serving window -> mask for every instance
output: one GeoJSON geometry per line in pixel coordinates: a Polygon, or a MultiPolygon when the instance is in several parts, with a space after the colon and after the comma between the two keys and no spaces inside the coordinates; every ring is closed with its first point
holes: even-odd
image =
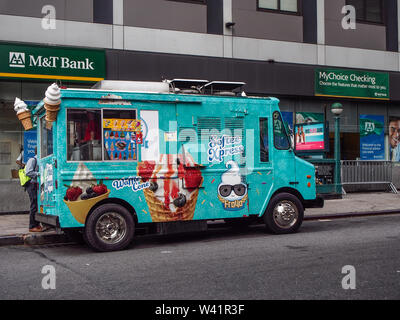
{"type": "Polygon", "coordinates": [[[76,109],[67,109],[67,161],[137,161],[138,157],[138,148],[143,142],[143,134],[140,120],[137,119],[137,110],[117,109],[87,110],[76,109]]]}
{"type": "Polygon", "coordinates": [[[102,161],[101,130],[101,110],[96,110],[67,109],[67,160],[72,161],[102,161]]]}

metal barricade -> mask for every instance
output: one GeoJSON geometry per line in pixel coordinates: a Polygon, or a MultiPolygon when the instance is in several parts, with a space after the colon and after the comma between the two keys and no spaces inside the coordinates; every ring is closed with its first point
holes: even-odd
{"type": "Polygon", "coordinates": [[[386,185],[390,188],[393,193],[399,193],[393,183],[392,176],[393,163],[390,161],[371,161],[349,160],[341,160],[341,175],[342,185],[366,185],[377,184],[386,185]]]}

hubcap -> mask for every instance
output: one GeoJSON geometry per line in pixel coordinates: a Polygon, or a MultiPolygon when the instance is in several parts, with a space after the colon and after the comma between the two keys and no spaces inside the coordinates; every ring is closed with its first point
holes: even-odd
{"type": "Polygon", "coordinates": [[[97,220],[96,225],[96,233],[99,239],[104,242],[110,244],[115,244],[123,239],[127,231],[127,227],[125,219],[118,213],[113,212],[111,213],[105,213],[97,220]]]}
{"type": "Polygon", "coordinates": [[[283,200],[278,203],[275,207],[273,213],[273,217],[274,221],[280,228],[287,229],[292,227],[297,222],[298,218],[298,210],[295,204],[292,202],[288,200],[283,200]]]}

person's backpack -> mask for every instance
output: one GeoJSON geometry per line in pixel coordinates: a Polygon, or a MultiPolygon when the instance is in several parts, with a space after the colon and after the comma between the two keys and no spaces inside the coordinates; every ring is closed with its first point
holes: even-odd
{"type": "MultiPolygon", "coordinates": [[[[24,187],[28,184],[27,183],[32,179],[26,175],[26,165],[23,169],[19,169],[18,173],[19,175],[20,183],[22,187],[24,187]]],[[[35,158],[35,163],[34,168],[36,168],[37,161],[35,158]]]]}
{"type": "Polygon", "coordinates": [[[23,187],[24,186],[32,179],[26,175],[26,171],[25,168],[23,169],[19,169],[18,172],[21,186],[23,187]]]}

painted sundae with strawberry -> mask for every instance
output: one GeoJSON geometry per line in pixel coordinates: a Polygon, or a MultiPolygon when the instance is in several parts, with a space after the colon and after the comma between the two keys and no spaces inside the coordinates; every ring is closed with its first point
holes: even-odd
{"type": "Polygon", "coordinates": [[[193,220],[194,213],[200,187],[201,187],[203,180],[199,165],[195,163],[192,156],[187,152],[177,155],[161,154],[158,164],[154,161],[145,161],[138,164],[138,174],[144,182],[150,181],[150,187],[143,191],[148,205],[153,222],[161,222],[185,220],[193,220]]]}
{"type": "Polygon", "coordinates": [[[90,187],[86,188],[86,193],[83,194],[83,189],[78,186],[74,186],[76,187],[65,185],[68,189],[67,188],[66,194],[64,198],[65,201],[71,201],[86,200],[100,196],[107,193],[108,191],[106,185],[104,185],[102,180],[100,180],[100,183],[95,185],[91,185],[90,187]]]}
{"type": "Polygon", "coordinates": [[[73,178],[73,184],[69,186],[65,185],[67,188],[66,193],[64,198],[64,202],[68,207],[73,216],[79,223],[84,224],[88,213],[95,204],[109,197],[110,191],[101,179],[99,183],[84,163],[79,163],[78,167],[73,178]]]}

